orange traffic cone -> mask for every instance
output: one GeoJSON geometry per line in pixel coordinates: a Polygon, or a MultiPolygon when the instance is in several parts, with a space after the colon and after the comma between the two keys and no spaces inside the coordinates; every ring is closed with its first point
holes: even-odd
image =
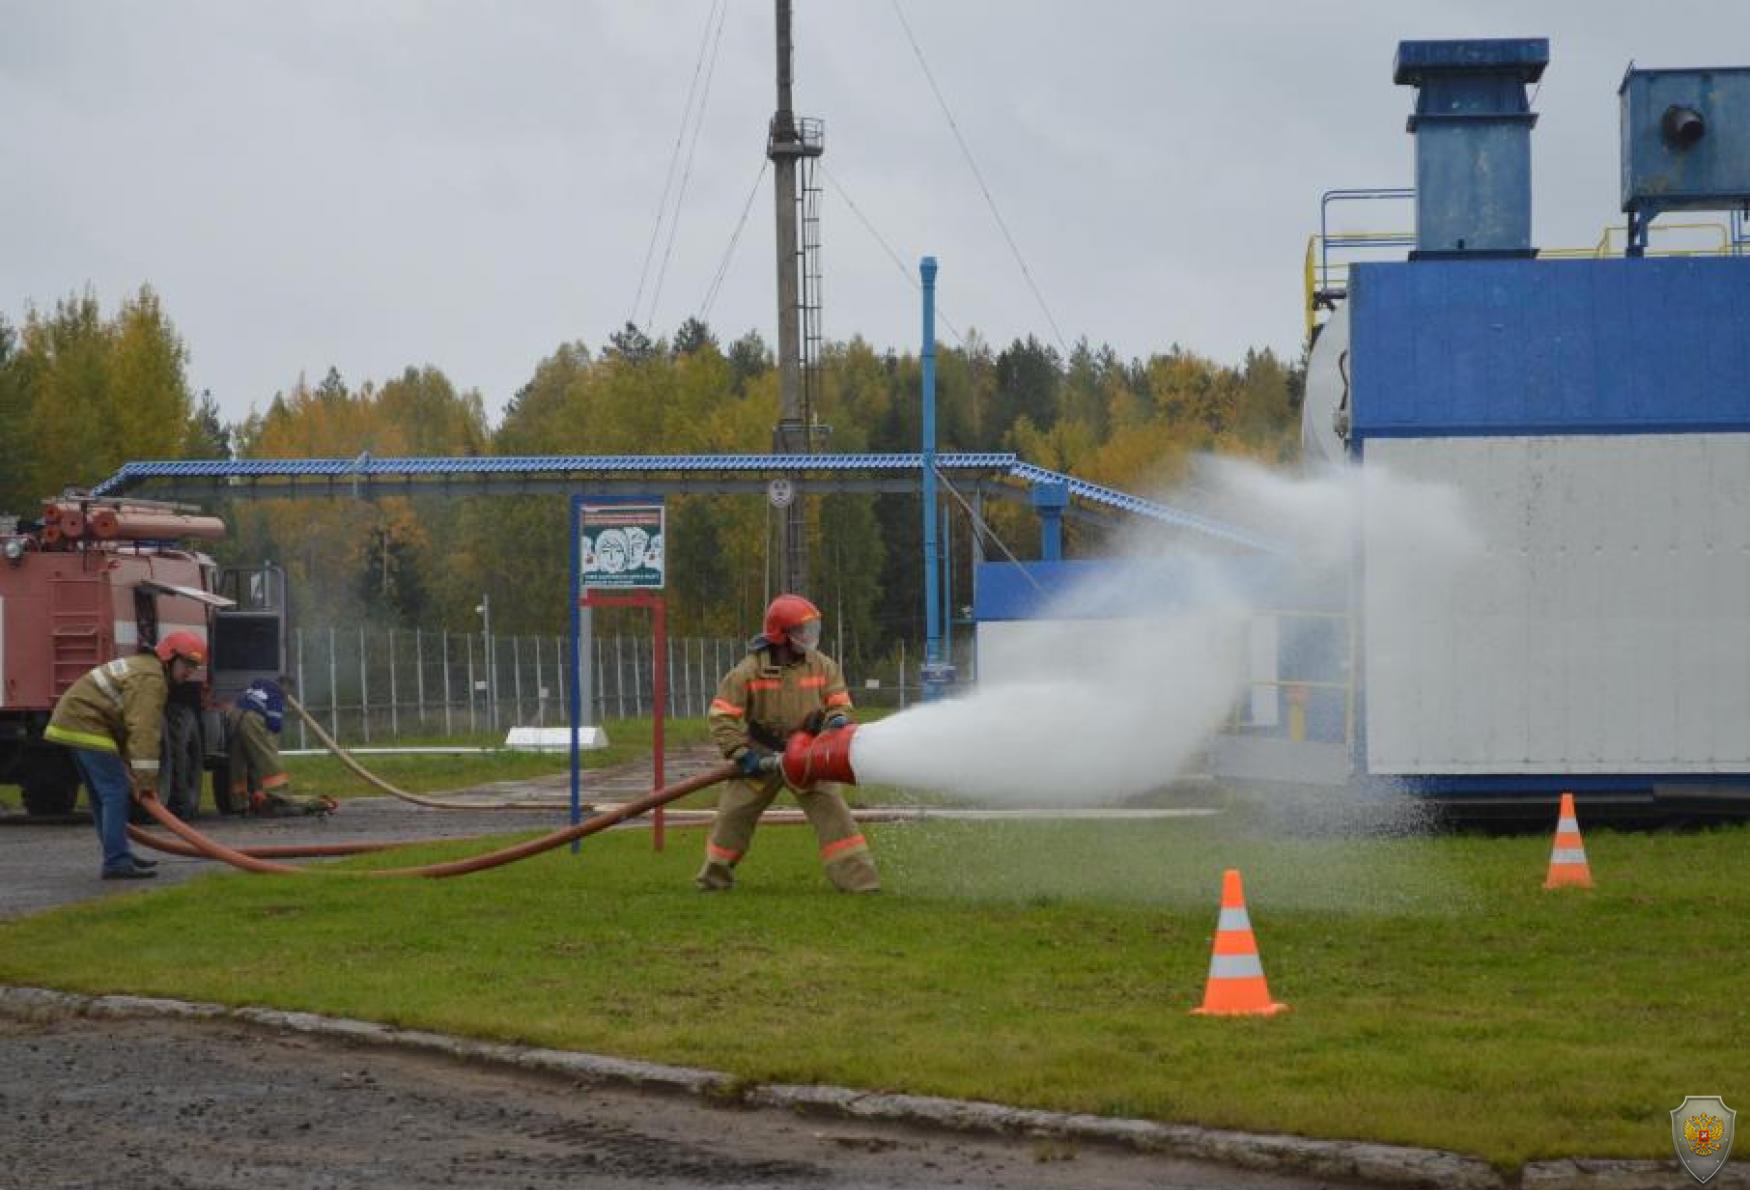
{"type": "Polygon", "coordinates": [[[1271,1000],[1245,904],[1240,872],[1230,869],[1224,872],[1220,913],[1214,943],[1204,1002],[1194,1013],[1216,1015],[1269,1015],[1285,1010],[1288,1006],[1271,1000]]]}
{"type": "Polygon", "coordinates": [[[1571,793],[1564,792],[1561,797],[1559,817],[1544,888],[1549,889],[1561,887],[1592,887],[1591,875],[1577,821],[1574,799],[1571,793]]]}

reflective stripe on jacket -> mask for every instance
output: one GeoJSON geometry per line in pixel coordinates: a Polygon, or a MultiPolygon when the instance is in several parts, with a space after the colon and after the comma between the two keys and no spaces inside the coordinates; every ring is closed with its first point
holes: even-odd
{"type": "Polygon", "coordinates": [[[107,662],[86,673],[59,698],[44,735],[47,740],[67,746],[125,755],[135,775],[155,783],[159,765],[163,710],[168,697],[169,683],[164,664],[153,654],[142,654],[107,662]]]}
{"type": "Polygon", "coordinates": [[[849,714],[853,703],[837,661],[817,650],[810,650],[784,667],[773,663],[771,647],[763,645],[754,650],[723,677],[709,711],[708,722],[712,738],[726,757],[737,758],[754,743],[776,752],[813,712],[826,710],[849,714]]]}

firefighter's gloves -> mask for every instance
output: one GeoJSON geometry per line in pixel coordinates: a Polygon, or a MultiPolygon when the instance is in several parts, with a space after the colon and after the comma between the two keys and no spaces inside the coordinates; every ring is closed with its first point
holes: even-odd
{"type": "Polygon", "coordinates": [[[781,760],[778,756],[770,752],[750,747],[735,760],[741,775],[752,778],[768,775],[778,769],[781,760]]]}
{"type": "Polygon", "coordinates": [[[810,713],[804,720],[801,730],[811,736],[839,729],[849,725],[849,717],[841,711],[829,711],[817,710],[810,713]]]}

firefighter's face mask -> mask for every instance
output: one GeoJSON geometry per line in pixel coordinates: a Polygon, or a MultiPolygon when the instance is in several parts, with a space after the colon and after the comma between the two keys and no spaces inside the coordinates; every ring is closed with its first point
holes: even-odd
{"type": "Polygon", "coordinates": [[[822,623],[819,618],[808,620],[792,629],[787,633],[787,638],[792,648],[799,652],[804,652],[818,648],[821,640],[822,623]]]}

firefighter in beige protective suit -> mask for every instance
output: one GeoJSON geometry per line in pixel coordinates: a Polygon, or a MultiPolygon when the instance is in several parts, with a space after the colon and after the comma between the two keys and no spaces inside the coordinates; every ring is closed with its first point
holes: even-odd
{"type": "Polygon", "coordinates": [[[280,686],[271,680],[262,679],[252,682],[225,713],[227,760],[224,783],[216,787],[221,810],[231,813],[247,812],[264,818],[331,813],[337,806],[331,798],[299,798],[292,794],[290,777],[283,765],[277,741],[284,724],[285,698],[280,686]]]}
{"type": "MultiPolygon", "coordinates": [[[[703,891],[726,890],[734,885],[734,867],[745,857],[761,814],[786,785],[777,761],[791,733],[807,728],[832,731],[850,724],[851,699],[838,663],[820,651],[821,613],[800,595],[783,594],[767,608],[762,634],[752,640],[748,655],[722,678],[708,717],[713,740],[744,776],[722,786],[717,817],[707,843],[705,864],[694,881],[703,891]]],[[[830,881],[841,891],[879,891],[879,878],[867,844],[836,785],[794,794],[818,836],[821,862],[830,881]]]]}
{"type": "Polygon", "coordinates": [[[171,686],[189,681],[207,660],[206,642],[188,631],[171,632],[148,653],[113,660],[94,668],[71,685],[58,700],[43,738],[69,748],[88,791],[93,820],[103,848],[102,879],[142,879],[155,877],[156,861],[132,853],[127,836],[129,807],[132,799],[154,796],[159,783],[162,721],[171,686]]]}

